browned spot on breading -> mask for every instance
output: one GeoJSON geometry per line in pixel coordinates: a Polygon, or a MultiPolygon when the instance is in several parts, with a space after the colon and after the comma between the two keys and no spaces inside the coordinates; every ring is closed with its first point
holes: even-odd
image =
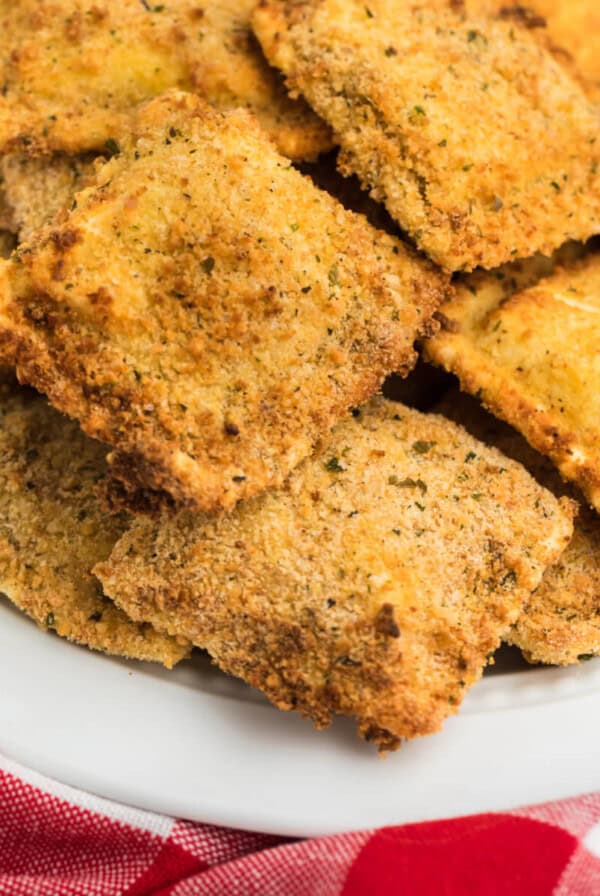
{"type": "Polygon", "coordinates": [[[376,617],[375,622],[375,628],[378,633],[384,635],[394,638],[399,638],[401,634],[400,630],[394,616],[394,606],[389,603],[383,604],[376,617]]]}
{"type": "Polygon", "coordinates": [[[545,28],[547,23],[545,19],[539,15],[530,7],[516,4],[511,6],[501,6],[499,14],[501,19],[509,19],[517,22],[527,28],[545,28]]]}
{"type": "Polygon", "coordinates": [[[68,250],[76,244],[80,238],[80,234],[74,229],[63,229],[59,231],[53,231],[50,236],[51,241],[59,252],[68,250]]]}

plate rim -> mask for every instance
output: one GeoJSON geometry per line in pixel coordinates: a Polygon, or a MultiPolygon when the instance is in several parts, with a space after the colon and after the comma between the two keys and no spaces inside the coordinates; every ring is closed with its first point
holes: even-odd
{"type": "Polygon", "coordinates": [[[600,787],[600,769],[596,769],[590,719],[598,719],[595,732],[600,732],[600,659],[571,671],[548,669],[534,671],[551,684],[543,700],[524,672],[484,679],[466,698],[464,712],[448,720],[441,734],[404,744],[399,753],[380,761],[372,747],[359,743],[350,720],[336,720],[328,731],[318,732],[295,714],[283,713],[268,705],[205,692],[147,672],[145,664],[131,663],[96,654],[40,632],[28,619],[2,604],[3,623],[0,627],[0,666],[4,664],[0,694],[0,751],[12,760],[60,782],[129,806],[200,822],[294,837],[315,836],[485,811],[570,796],[600,787]],[[506,784],[506,775],[488,775],[500,767],[513,776],[521,749],[521,789],[506,784]],[[506,702],[506,678],[521,702],[506,702]],[[470,777],[470,791],[461,786],[461,776],[470,777]],[[48,699],[48,690],[61,695],[58,703],[48,699]]]}

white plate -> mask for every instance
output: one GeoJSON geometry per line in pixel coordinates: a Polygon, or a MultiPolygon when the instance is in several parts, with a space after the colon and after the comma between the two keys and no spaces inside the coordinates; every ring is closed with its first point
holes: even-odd
{"type": "Polygon", "coordinates": [[[600,725],[600,659],[572,669],[534,669],[490,675],[471,691],[459,716],[449,720],[441,734],[404,745],[399,752],[384,760],[356,738],[350,721],[340,720],[320,734],[295,715],[278,712],[253,691],[213,670],[202,655],[171,673],[146,665],[105,658],[41,632],[5,602],[0,605],[0,752],[57,780],[130,805],[200,821],[297,836],[314,835],[504,808],[582,793],[600,788],[600,766],[597,760],[600,725]]]}

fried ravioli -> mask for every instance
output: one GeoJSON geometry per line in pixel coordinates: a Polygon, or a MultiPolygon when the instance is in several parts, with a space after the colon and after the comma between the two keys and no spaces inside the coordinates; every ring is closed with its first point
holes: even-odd
{"type": "Polygon", "coordinates": [[[480,677],[487,658],[514,621],[530,592],[537,586],[547,564],[555,560],[572,533],[571,505],[557,500],[530,477],[525,470],[440,417],[425,415],[379,398],[335,429],[329,442],[294,471],[284,489],[241,504],[233,514],[216,518],[180,514],[157,521],[137,519],[107,561],[94,568],[104,587],[134,619],[148,620],[160,630],[184,636],[208,650],[220,668],[247,681],[282,709],[296,709],[321,728],[338,712],[356,718],[362,735],[387,750],[398,746],[398,739],[432,733],[456,710],[467,688],[480,677]]]}
{"type": "Polygon", "coordinates": [[[573,538],[561,556],[546,572],[540,584],[530,597],[506,639],[520,648],[529,662],[557,665],[569,665],[600,653],[600,517],[587,506],[577,490],[565,484],[549,461],[533,449],[516,431],[485,412],[474,399],[453,389],[437,404],[435,410],[463,426],[476,438],[493,445],[514,460],[520,461],[537,480],[557,496],[568,496],[582,502],[575,522],[573,538]]]}
{"type": "Polygon", "coordinates": [[[84,188],[93,175],[93,155],[71,156],[57,154],[50,157],[29,157],[25,155],[8,155],[0,158],[0,172],[5,205],[8,210],[9,229],[18,235],[20,241],[28,241],[37,230],[54,220],[57,214],[71,207],[76,193],[84,188]]]}
{"type": "Polygon", "coordinates": [[[600,520],[594,511],[583,505],[576,523],[573,538],[563,555],[549,570],[505,640],[520,648],[528,662],[566,666],[589,659],[600,654],[600,520]]]}
{"type": "Polygon", "coordinates": [[[433,0],[427,4],[403,0],[263,0],[253,16],[253,26],[268,59],[288,76],[290,91],[303,94],[313,107],[332,127],[342,147],[341,164],[344,171],[354,173],[427,254],[445,268],[453,271],[489,268],[540,251],[548,254],[568,239],[585,239],[600,231],[600,150],[598,113],[575,78],[559,63],[520,8],[484,0],[433,0]]]}
{"type": "Polygon", "coordinates": [[[254,112],[281,151],[293,159],[313,158],[332,146],[328,129],[302,101],[291,101],[278,75],[267,65],[248,25],[255,0],[173,0],[161,5],[138,0],[121,0],[112,4],[104,0],[0,0],[0,52],[3,90],[0,99],[0,150],[48,154],[59,151],[73,154],[110,147],[129,126],[129,117],[135,105],[177,87],[195,92],[222,108],[247,107],[254,112]]]}
{"type": "Polygon", "coordinates": [[[100,651],[136,659],[161,662],[169,668],[186,656],[190,649],[188,643],[158,633],[148,624],[133,622],[104,595],[98,581],[90,574],[93,565],[107,557],[128,524],[124,517],[106,517],[95,495],[95,485],[105,472],[105,449],[84,436],[77,426],[49,407],[43,397],[4,384],[0,389],[0,589],[18,607],[45,628],[55,630],[60,636],[100,651]]]}
{"type": "Polygon", "coordinates": [[[388,372],[409,370],[415,363],[414,338],[428,329],[432,312],[444,296],[446,279],[398,240],[378,231],[317,188],[278,154],[247,112],[221,113],[187,93],[156,99],[140,112],[135,132],[121,154],[99,169],[94,186],[77,195],[77,206],[62,225],[43,231],[39,241],[24,245],[2,269],[0,291],[4,298],[0,327],[6,357],[15,359],[20,379],[47,394],[55,407],[79,420],[86,433],[116,447],[115,470],[194,508],[214,512],[269,487],[277,486],[341,417],[375,393],[388,372]]]}
{"type": "Polygon", "coordinates": [[[442,331],[425,344],[425,354],[432,360],[457,376],[464,391],[477,395],[490,411],[519,430],[533,447],[552,460],[565,479],[575,482],[596,509],[600,509],[600,398],[597,388],[600,376],[600,255],[591,252],[582,259],[563,266],[533,286],[507,293],[505,283],[492,274],[467,278],[451,300],[441,308],[442,331]]]}

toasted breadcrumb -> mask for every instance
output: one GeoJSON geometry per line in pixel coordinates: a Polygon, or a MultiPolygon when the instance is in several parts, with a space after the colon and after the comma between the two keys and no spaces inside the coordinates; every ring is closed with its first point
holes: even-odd
{"type": "Polygon", "coordinates": [[[105,472],[105,448],[82,435],[77,426],[50,408],[42,397],[23,389],[3,384],[0,388],[0,589],[17,606],[45,628],[54,630],[63,637],[96,650],[140,660],[157,661],[170,668],[189,653],[190,645],[182,638],[176,639],[156,632],[150,625],[132,621],[105,596],[99,583],[90,572],[94,564],[108,557],[115,543],[128,526],[125,517],[105,517],[95,496],[95,485],[105,472]]]}
{"type": "Polygon", "coordinates": [[[528,6],[543,17],[552,48],[559,60],[572,67],[575,74],[580,77],[585,90],[595,102],[600,102],[600,6],[597,0],[529,0],[528,6]]]}
{"type": "Polygon", "coordinates": [[[136,128],[120,154],[99,169],[93,186],[78,194],[76,207],[62,224],[41,232],[39,239],[24,245],[0,271],[0,292],[4,297],[0,326],[6,359],[15,358],[20,378],[47,394],[55,407],[79,420],[87,434],[116,447],[115,473],[131,485],[166,491],[174,500],[208,512],[231,507],[239,500],[279,484],[347,410],[371,397],[391,370],[408,371],[417,359],[412,345],[419,333],[432,332],[431,315],[446,293],[447,279],[400,241],[378,231],[317,188],[279,155],[245,111],[221,114],[190,94],[173,94],[151,102],[138,115],[136,128]]]}
{"type": "Polygon", "coordinates": [[[69,156],[60,153],[50,157],[32,157],[11,154],[0,158],[0,175],[2,179],[3,200],[8,211],[8,228],[17,235],[20,241],[28,241],[38,229],[53,221],[59,213],[71,208],[76,192],[84,188],[93,175],[93,155],[69,156]]]}
{"type": "Polygon", "coordinates": [[[425,345],[426,356],[458,376],[464,391],[477,395],[488,409],[520,431],[533,447],[552,460],[565,478],[576,483],[596,509],[600,508],[600,397],[597,387],[600,377],[600,254],[591,252],[582,259],[566,264],[532,286],[512,292],[495,274],[467,278],[451,300],[439,310],[443,330],[425,345]]]}
{"type": "Polygon", "coordinates": [[[472,397],[451,389],[435,407],[436,411],[465,427],[473,436],[497,448],[513,459],[522,463],[538,482],[560,497],[567,496],[580,502],[579,512],[575,520],[573,537],[558,561],[548,568],[539,586],[530,596],[506,640],[521,648],[528,662],[558,665],[570,665],[600,653],[600,517],[587,506],[578,491],[565,483],[548,459],[532,449],[520,434],[488,413],[472,397]]]}
{"type": "Polygon", "coordinates": [[[246,107],[255,113],[282,153],[294,159],[314,158],[331,147],[330,131],[303,102],[290,99],[278,74],[269,68],[249,27],[255,0],[172,0],[162,5],[139,0],[101,0],[0,0],[0,69],[3,87],[0,99],[0,149],[4,152],[14,150],[31,154],[74,153],[111,147],[129,127],[129,116],[136,105],[175,87],[198,93],[222,109],[246,107]]]}
{"type": "Polygon", "coordinates": [[[479,678],[489,653],[498,646],[550,562],[554,562],[573,533],[571,502],[559,502],[522,468],[441,417],[424,415],[396,403],[377,400],[335,429],[328,443],[293,472],[285,489],[242,504],[229,516],[210,518],[184,513],[157,521],[138,519],[118,543],[109,560],[94,568],[106,591],[135,619],[148,620],[160,630],[184,636],[209,651],[219,666],[263,691],[281,709],[296,709],[322,728],[336,712],[356,717],[361,735],[386,750],[398,746],[398,740],[434,732],[459,705],[467,688],[479,678]]]}
{"type": "Polygon", "coordinates": [[[600,230],[600,150],[598,112],[568,68],[561,65],[548,47],[547,36],[523,7],[489,0],[431,0],[427,4],[409,0],[262,0],[253,16],[253,26],[268,59],[286,74],[291,91],[302,94],[332,127],[342,147],[342,170],[355,173],[422,249],[440,265],[452,271],[492,268],[515,258],[550,252],[568,239],[586,239],[600,230]]]}

